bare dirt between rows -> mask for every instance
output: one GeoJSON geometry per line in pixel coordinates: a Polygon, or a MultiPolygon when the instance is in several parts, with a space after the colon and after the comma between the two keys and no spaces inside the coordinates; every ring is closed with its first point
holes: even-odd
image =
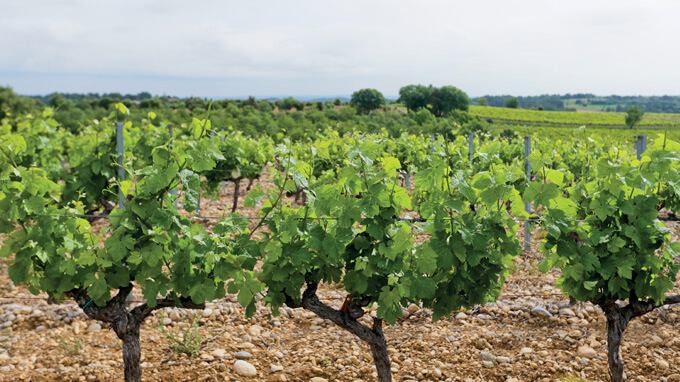
{"type": "MultiPolygon", "coordinates": [[[[553,381],[608,380],[604,315],[598,307],[580,303],[572,306],[554,285],[557,273],[542,274],[538,270],[540,231],[534,230],[532,250],[516,260],[516,268],[506,283],[498,302],[455,313],[449,318],[434,323],[427,311],[415,306],[404,307],[404,319],[385,328],[395,381],[553,381]],[[533,308],[544,308],[552,317],[537,311],[533,308]]],[[[375,371],[368,346],[352,335],[302,309],[285,309],[279,317],[273,317],[269,309],[261,305],[254,317],[247,319],[233,295],[209,304],[205,310],[194,312],[200,316],[199,333],[206,339],[198,356],[177,355],[158,328],[163,325],[168,332],[176,333],[189,325],[193,312],[179,309],[158,311],[144,323],[141,334],[143,381],[372,381],[375,371]],[[242,377],[235,372],[236,352],[250,353],[247,359],[257,370],[256,377],[242,377]]],[[[0,381],[123,381],[121,343],[112,331],[85,317],[72,301],[49,305],[45,295],[33,296],[23,287],[13,285],[9,279],[5,262],[0,263],[0,381]]],[[[624,335],[622,352],[629,381],[680,381],[680,307],[671,306],[633,321],[624,335]]],[[[231,205],[230,185],[218,201],[203,200],[203,216],[217,216],[231,205]]],[[[326,303],[339,308],[346,295],[341,291],[323,285],[319,294],[326,303]]],[[[671,226],[677,238],[680,226],[671,226]]],[[[252,216],[252,212],[239,208],[239,212],[252,216]]],[[[142,298],[137,290],[133,302],[142,298]]],[[[679,283],[673,293],[680,293],[679,283]]]]}

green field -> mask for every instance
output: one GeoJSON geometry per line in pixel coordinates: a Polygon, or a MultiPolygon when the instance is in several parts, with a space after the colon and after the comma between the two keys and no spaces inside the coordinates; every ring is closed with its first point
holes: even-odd
{"type": "MultiPolygon", "coordinates": [[[[625,113],[605,113],[583,112],[562,112],[504,108],[481,106],[471,106],[469,110],[470,114],[478,117],[500,121],[515,122],[519,124],[549,124],[553,125],[596,126],[625,127],[625,113]]],[[[642,127],[675,127],[680,125],[680,114],[646,113],[639,125],[642,127]]]]}

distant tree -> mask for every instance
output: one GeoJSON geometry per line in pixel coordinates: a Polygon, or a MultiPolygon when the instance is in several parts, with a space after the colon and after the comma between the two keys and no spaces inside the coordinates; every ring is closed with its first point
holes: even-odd
{"type": "Polygon", "coordinates": [[[441,117],[454,110],[465,111],[469,110],[469,98],[466,93],[455,87],[451,86],[442,86],[444,87],[434,89],[431,94],[430,99],[433,115],[441,117]]]}
{"type": "Polygon", "coordinates": [[[644,112],[636,105],[631,105],[627,110],[625,120],[626,125],[631,129],[639,122],[640,122],[644,114],[644,112]]]}
{"type": "Polygon", "coordinates": [[[197,97],[192,97],[184,100],[187,109],[191,110],[192,112],[197,109],[199,109],[206,110],[208,105],[206,101],[204,99],[197,97]]]}
{"type": "Polygon", "coordinates": [[[268,101],[264,100],[257,103],[257,109],[261,112],[271,112],[273,109],[272,104],[268,101]]]}
{"type": "Polygon", "coordinates": [[[338,98],[336,98],[333,103],[334,103],[335,106],[339,106],[342,105],[342,100],[341,100],[338,98]]]}
{"type": "Polygon", "coordinates": [[[506,99],[504,103],[505,107],[507,108],[511,108],[515,109],[519,108],[520,104],[519,99],[516,97],[511,97],[507,99],[506,99]]]}
{"type": "Polygon", "coordinates": [[[284,110],[287,111],[292,110],[290,109],[295,108],[299,107],[300,102],[294,98],[292,97],[287,97],[282,100],[280,105],[279,108],[284,110]]]}
{"type": "Polygon", "coordinates": [[[477,99],[476,102],[478,106],[488,106],[488,102],[487,98],[483,97],[477,99]]]}
{"type": "Polygon", "coordinates": [[[417,111],[422,108],[425,108],[430,102],[431,95],[434,89],[431,84],[429,87],[422,85],[408,85],[403,87],[399,91],[400,97],[398,101],[405,104],[408,110],[417,111]]]}
{"type": "Polygon", "coordinates": [[[29,98],[22,97],[18,95],[9,87],[0,87],[0,121],[12,113],[27,113],[35,103],[35,101],[29,98]]]}
{"type": "Polygon", "coordinates": [[[413,118],[418,124],[418,125],[422,126],[428,123],[434,123],[436,119],[434,115],[426,108],[422,109],[416,113],[412,113],[413,117],[413,118]]]}
{"type": "Polygon", "coordinates": [[[162,105],[162,101],[160,99],[156,98],[151,98],[147,99],[144,99],[140,101],[140,108],[147,109],[160,109],[162,105]]]}
{"type": "Polygon", "coordinates": [[[48,105],[53,108],[57,109],[60,108],[65,105],[68,101],[62,94],[57,93],[51,96],[48,101],[48,105]]]}
{"type": "Polygon", "coordinates": [[[378,90],[374,89],[367,89],[369,88],[359,90],[353,93],[351,97],[350,105],[356,108],[356,109],[364,114],[369,114],[371,110],[377,109],[386,104],[385,98],[378,90]]]}
{"type": "Polygon", "coordinates": [[[108,97],[104,97],[100,99],[98,103],[98,106],[106,110],[108,110],[110,106],[114,104],[115,102],[112,98],[108,97]]]}

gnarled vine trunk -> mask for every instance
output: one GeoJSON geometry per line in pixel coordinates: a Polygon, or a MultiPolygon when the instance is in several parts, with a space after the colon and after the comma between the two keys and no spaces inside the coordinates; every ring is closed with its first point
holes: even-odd
{"type": "Polygon", "coordinates": [[[623,334],[628,325],[631,318],[627,311],[623,311],[614,303],[603,307],[607,322],[608,359],[610,377],[612,382],[623,382],[624,364],[620,355],[620,347],[623,334]]]}
{"type": "Polygon", "coordinates": [[[122,346],[125,382],[141,382],[141,369],[140,362],[141,358],[140,335],[140,330],[141,322],[137,321],[136,317],[130,315],[129,320],[125,323],[118,321],[111,324],[117,336],[122,342],[122,346]]]}
{"type": "Polygon", "coordinates": [[[177,306],[194,309],[203,309],[205,304],[195,304],[186,298],[173,299],[169,298],[159,299],[154,307],[149,307],[145,302],[131,310],[126,309],[126,299],[132,290],[132,284],[120,289],[117,295],[109,300],[105,306],[100,307],[93,303],[85,289],[77,289],[70,292],[76,302],[90,318],[108,323],[122,343],[125,382],[141,382],[141,361],[140,330],[142,322],[155,310],[160,308],[177,306]]]}
{"type": "Polygon", "coordinates": [[[308,280],[306,290],[304,291],[301,304],[294,304],[290,298],[287,299],[287,304],[292,307],[302,307],[313,312],[321,318],[329,320],[344,329],[357,336],[365,342],[369,344],[377,371],[379,382],[392,382],[391,365],[387,348],[387,343],[382,328],[382,319],[374,318],[372,328],[367,328],[356,320],[363,315],[362,306],[366,306],[368,301],[353,301],[346,312],[332,308],[321,302],[316,294],[317,288],[317,284],[308,280]]]}

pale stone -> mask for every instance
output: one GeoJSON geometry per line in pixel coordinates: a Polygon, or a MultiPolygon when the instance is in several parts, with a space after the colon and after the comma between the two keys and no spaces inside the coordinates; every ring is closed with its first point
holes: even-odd
{"type": "Polygon", "coordinates": [[[657,360],[657,365],[659,368],[660,369],[664,370],[668,370],[670,367],[669,363],[666,361],[662,359],[658,359],[660,360],[657,360]]]}
{"type": "Polygon", "coordinates": [[[90,325],[89,325],[87,330],[90,332],[97,332],[101,330],[102,328],[100,324],[98,323],[94,323],[90,325]]]}
{"type": "Polygon", "coordinates": [[[242,376],[249,377],[253,377],[257,375],[257,371],[255,367],[251,364],[246,361],[242,360],[237,360],[234,364],[234,369],[237,374],[242,376]]]}
{"type": "Polygon", "coordinates": [[[525,347],[520,350],[521,355],[522,354],[529,354],[533,352],[533,349],[526,347],[525,347]]]}
{"type": "Polygon", "coordinates": [[[438,379],[442,377],[443,375],[442,371],[440,369],[436,368],[434,368],[432,373],[433,377],[437,378],[438,379]]]}
{"type": "Polygon", "coordinates": [[[420,309],[420,307],[418,305],[414,304],[409,304],[407,308],[409,314],[413,314],[419,311],[420,309]]]}
{"type": "Polygon", "coordinates": [[[597,357],[597,352],[593,349],[587,346],[580,346],[582,347],[578,347],[576,355],[583,358],[592,359],[596,357],[597,357]]]}
{"type": "Polygon", "coordinates": [[[553,316],[549,311],[542,307],[536,307],[532,309],[531,314],[537,317],[542,318],[549,318],[553,316]]]}
{"type": "Polygon", "coordinates": [[[222,358],[226,357],[227,352],[223,349],[216,349],[211,352],[211,355],[215,357],[216,358],[222,358]]]}
{"type": "Polygon", "coordinates": [[[576,316],[576,315],[572,309],[568,308],[563,308],[559,310],[559,315],[561,316],[572,317],[576,316]]]}
{"type": "Polygon", "coordinates": [[[181,316],[178,310],[173,310],[169,313],[168,317],[174,321],[181,321],[181,316]]]}
{"type": "Polygon", "coordinates": [[[249,334],[254,337],[259,337],[262,331],[262,327],[258,325],[252,325],[248,330],[249,334]]]}
{"type": "Polygon", "coordinates": [[[275,372],[282,371],[284,370],[283,366],[279,365],[271,365],[270,370],[271,372],[275,372]]]}
{"type": "Polygon", "coordinates": [[[496,356],[495,356],[491,353],[487,351],[481,351],[479,354],[481,360],[484,361],[488,361],[493,362],[496,360],[496,356]]]}

